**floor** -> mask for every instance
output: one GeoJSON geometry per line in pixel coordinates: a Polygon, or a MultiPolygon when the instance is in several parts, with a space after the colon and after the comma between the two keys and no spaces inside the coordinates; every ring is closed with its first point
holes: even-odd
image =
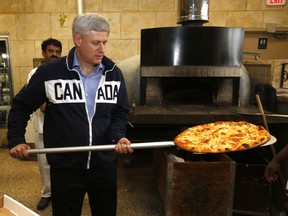
{"type": "MultiPolygon", "coordinates": [[[[163,216],[162,205],[157,190],[156,184],[153,176],[152,161],[151,153],[138,151],[138,155],[137,159],[126,158],[119,158],[118,179],[118,205],[117,216],[163,216]]],[[[0,194],[6,194],[18,201],[37,213],[41,216],[52,216],[51,205],[49,205],[44,211],[38,211],[36,208],[37,202],[39,201],[41,188],[39,172],[36,159],[33,159],[24,161],[10,157],[8,149],[4,148],[0,148],[0,156],[1,160],[0,165],[0,194]]],[[[82,216],[89,216],[90,214],[89,207],[87,199],[85,199],[82,212],[82,216]]]]}

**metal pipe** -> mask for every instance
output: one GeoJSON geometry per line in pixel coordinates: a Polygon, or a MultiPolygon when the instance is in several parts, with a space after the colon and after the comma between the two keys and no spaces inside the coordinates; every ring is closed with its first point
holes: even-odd
{"type": "MultiPolygon", "coordinates": [[[[28,152],[29,155],[38,154],[58,153],[68,153],[75,152],[94,151],[103,151],[114,150],[116,145],[110,144],[109,145],[87,146],[69,147],[49,148],[33,149],[29,149],[28,152]]],[[[139,143],[131,144],[131,148],[133,149],[137,149],[156,148],[160,148],[171,147],[175,146],[173,141],[165,141],[161,142],[155,142],[139,143]]]]}
{"type": "Polygon", "coordinates": [[[76,0],[77,6],[77,15],[83,14],[84,12],[84,7],[83,0],[76,0]]]}
{"type": "Polygon", "coordinates": [[[180,9],[180,16],[178,24],[187,25],[196,25],[202,26],[203,23],[208,22],[209,15],[209,0],[180,0],[179,5],[180,9]]]}

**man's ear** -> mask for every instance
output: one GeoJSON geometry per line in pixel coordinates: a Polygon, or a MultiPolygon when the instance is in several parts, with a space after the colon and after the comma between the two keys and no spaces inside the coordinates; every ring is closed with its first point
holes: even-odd
{"type": "Polygon", "coordinates": [[[82,40],[81,36],[79,34],[75,34],[74,37],[74,41],[77,46],[79,46],[81,44],[82,40]]]}

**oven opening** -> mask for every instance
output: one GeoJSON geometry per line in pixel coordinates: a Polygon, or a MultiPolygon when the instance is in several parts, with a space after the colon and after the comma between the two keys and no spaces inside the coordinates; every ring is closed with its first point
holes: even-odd
{"type": "Polygon", "coordinates": [[[184,77],[186,78],[168,78],[162,79],[162,85],[163,99],[162,104],[165,105],[215,105],[215,100],[217,93],[217,83],[213,82],[207,76],[205,79],[201,78],[197,78],[193,77],[194,78],[184,77]]]}

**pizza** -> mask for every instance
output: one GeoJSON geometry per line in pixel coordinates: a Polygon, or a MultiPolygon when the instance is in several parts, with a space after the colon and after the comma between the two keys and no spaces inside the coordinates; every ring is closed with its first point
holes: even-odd
{"type": "Polygon", "coordinates": [[[175,137],[174,141],[175,145],[182,149],[196,153],[219,153],[235,151],[245,150],[257,147],[265,143],[270,140],[270,134],[263,126],[259,125],[255,125],[251,123],[244,121],[234,122],[236,121],[217,121],[219,122],[210,123],[199,125],[194,126],[187,129],[175,137]]]}

